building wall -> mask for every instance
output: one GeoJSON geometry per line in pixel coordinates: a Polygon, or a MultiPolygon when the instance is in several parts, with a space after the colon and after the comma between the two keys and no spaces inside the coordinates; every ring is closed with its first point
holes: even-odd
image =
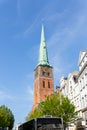
{"type": "Polygon", "coordinates": [[[78,65],[79,67],[79,71],[74,71],[68,75],[67,79],[67,83],[66,84],[66,80],[63,78],[60,79],[60,89],[62,93],[66,96],[68,96],[68,97],[71,101],[76,107],[76,111],[78,111],[78,115],[79,117],[83,117],[84,121],[85,119],[87,123],[87,50],[84,51],[81,51],[79,57],[78,65]],[[67,89],[67,93],[66,91],[67,89]]]}
{"type": "Polygon", "coordinates": [[[78,72],[79,71],[74,71],[68,75],[68,89],[69,87],[68,93],[68,97],[71,101],[76,107],[76,111],[79,111],[80,109],[80,93],[77,80],[78,72]]]}
{"type": "Polygon", "coordinates": [[[61,77],[60,82],[60,87],[61,85],[60,90],[64,96],[68,96],[68,81],[66,77],[61,77]]]}
{"type": "Polygon", "coordinates": [[[84,119],[84,121],[85,119],[87,124],[87,51],[82,51],[80,54],[79,59],[79,65],[78,63],[79,67],[80,72],[79,70],[78,81],[78,85],[80,90],[80,94],[81,106],[82,116],[84,119]]]}
{"type": "Polygon", "coordinates": [[[34,74],[34,106],[36,106],[41,102],[45,100],[47,96],[51,95],[54,91],[54,87],[53,74],[53,68],[48,66],[39,66],[35,69],[34,74]]]}

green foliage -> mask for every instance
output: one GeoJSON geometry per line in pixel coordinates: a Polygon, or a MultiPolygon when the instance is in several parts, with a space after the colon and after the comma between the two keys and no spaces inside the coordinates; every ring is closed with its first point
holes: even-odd
{"type": "Polygon", "coordinates": [[[42,113],[38,107],[36,110],[35,108],[35,110],[30,112],[26,118],[26,122],[27,121],[30,119],[36,118],[42,116],[42,113]]]}
{"type": "Polygon", "coordinates": [[[60,106],[59,104],[60,104],[59,94],[56,93],[54,94],[49,97],[47,97],[47,98],[43,103],[42,101],[39,105],[39,109],[41,109],[42,113],[42,115],[48,115],[57,116],[58,111],[60,106]]]}
{"type": "Polygon", "coordinates": [[[72,118],[74,118],[76,114],[75,111],[75,107],[71,102],[70,104],[70,100],[66,97],[65,97],[59,93],[55,93],[53,94],[49,97],[47,97],[47,99],[43,102],[42,102],[39,104],[37,109],[36,109],[27,116],[27,120],[31,119],[32,118],[39,117],[45,115],[51,115],[57,117],[61,117],[63,118],[63,122],[66,127],[69,121],[70,122],[72,118]]]}
{"type": "Polygon", "coordinates": [[[75,107],[71,102],[70,104],[70,100],[66,97],[66,98],[62,96],[62,104],[60,105],[61,109],[61,116],[63,117],[63,121],[66,126],[68,125],[66,124],[72,120],[73,117],[74,119],[77,113],[75,111],[75,107]]]}
{"type": "Polygon", "coordinates": [[[0,127],[4,128],[6,127],[10,128],[8,129],[11,130],[13,128],[14,122],[14,117],[11,110],[4,105],[3,105],[1,106],[0,107],[0,127]]]}

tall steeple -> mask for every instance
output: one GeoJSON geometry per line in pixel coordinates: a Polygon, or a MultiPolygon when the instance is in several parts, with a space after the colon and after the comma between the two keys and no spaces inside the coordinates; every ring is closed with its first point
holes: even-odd
{"type": "Polygon", "coordinates": [[[40,48],[39,53],[38,66],[40,65],[45,66],[51,66],[49,63],[48,59],[48,55],[47,50],[45,37],[44,32],[44,25],[42,23],[42,30],[41,35],[40,48]]]}
{"type": "Polygon", "coordinates": [[[34,71],[34,102],[33,111],[37,106],[38,108],[38,104],[46,99],[46,97],[51,95],[54,91],[54,87],[53,74],[53,68],[49,63],[48,59],[48,55],[47,51],[45,38],[44,31],[44,26],[42,23],[42,30],[41,35],[40,48],[39,55],[38,64],[34,71]]]}

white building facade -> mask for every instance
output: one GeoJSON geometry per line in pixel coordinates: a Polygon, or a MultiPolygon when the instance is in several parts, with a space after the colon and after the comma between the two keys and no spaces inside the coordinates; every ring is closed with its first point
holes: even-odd
{"type": "Polygon", "coordinates": [[[61,85],[60,90],[64,96],[68,96],[68,79],[65,77],[61,77],[60,82],[60,87],[61,85]]]}
{"type": "Polygon", "coordinates": [[[83,50],[85,51],[81,51],[79,57],[78,65],[79,67],[79,71],[73,71],[73,72],[69,74],[67,78],[62,77],[60,80],[60,90],[64,96],[67,96],[75,106],[76,107],[76,111],[78,111],[78,117],[82,117],[85,121],[87,124],[87,50],[83,50]]]}
{"type": "Polygon", "coordinates": [[[80,108],[80,93],[78,85],[78,71],[74,71],[68,75],[68,88],[69,88],[68,93],[68,97],[71,101],[71,104],[72,102],[75,106],[76,108],[76,112],[77,110],[80,117],[81,106],[80,108]]]}
{"type": "Polygon", "coordinates": [[[78,80],[78,84],[80,92],[80,93],[81,106],[82,116],[86,122],[87,125],[87,49],[86,51],[82,51],[80,52],[78,64],[79,68],[78,80]]]}

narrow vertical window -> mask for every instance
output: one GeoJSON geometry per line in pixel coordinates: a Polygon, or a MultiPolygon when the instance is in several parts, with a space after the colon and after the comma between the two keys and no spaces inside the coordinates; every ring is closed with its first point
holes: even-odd
{"type": "Polygon", "coordinates": [[[50,88],[50,82],[48,80],[48,88],[50,88]]]}
{"type": "Polygon", "coordinates": [[[43,77],[45,74],[44,70],[42,73],[43,77]]]}
{"type": "Polygon", "coordinates": [[[43,81],[43,88],[45,88],[45,81],[43,81]]]}
{"type": "Polygon", "coordinates": [[[50,75],[49,71],[48,73],[48,77],[50,75]]]}

